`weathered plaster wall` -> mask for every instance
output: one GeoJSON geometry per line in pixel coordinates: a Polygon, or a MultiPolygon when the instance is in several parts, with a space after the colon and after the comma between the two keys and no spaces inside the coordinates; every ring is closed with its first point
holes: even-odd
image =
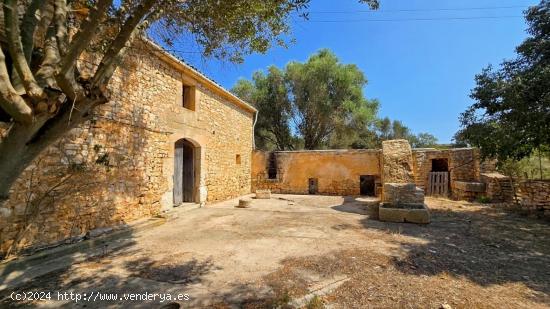
{"type": "Polygon", "coordinates": [[[276,193],[308,194],[309,185],[307,181],[311,178],[318,178],[318,194],[337,195],[358,195],[360,191],[360,175],[380,175],[380,150],[322,150],[320,151],[299,151],[275,152],[277,171],[277,179],[268,179],[267,171],[269,156],[269,152],[255,151],[253,155],[252,172],[252,184],[253,192],[257,189],[270,189],[276,193]]]}
{"type": "MultiPolygon", "coordinates": [[[[172,186],[174,158],[174,143],[184,137],[195,145],[196,163],[196,202],[221,200],[249,193],[250,189],[253,111],[239,107],[220,95],[220,90],[191,77],[192,75],[160,58],[152,50],[140,45],[134,49],[117,71],[110,85],[112,93],[111,101],[98,109],[92,120],[71,131],[66,137],[46,150],[25,172],[13,188],[10,200],[0,210],[0,254],[5,251],[29,217],[35,218],[22,242],[22,247],[43,245],[83,235],[90,230],[122,224],[132,220],[153,215],[164,209],[172,207],[172,186]],[[182,83],[193,87],[196,101],[195,112],[182,107],[182,83]],[[29,195],[32,200],[44,195],[39,207],[28,207],[29,195]],[[36,209],[37,216],[28,216],[30,208],[36,209]],[[236,163],[236,155],[240,155],[240,163],[236,163]]],[[[93,63],[84,61],[83,70],[93,70],[93,63]]]]}

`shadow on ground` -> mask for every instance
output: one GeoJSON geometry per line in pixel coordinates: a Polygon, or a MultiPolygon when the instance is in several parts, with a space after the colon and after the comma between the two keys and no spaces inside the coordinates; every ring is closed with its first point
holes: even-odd
{"type": "Polygon", "coordinates": [[[387,223],[382,227],[367,219],[363,220],[363,225],[369,229],[381,229],[387,232],[420,238],[428,241],[422,244],[403,241],[399,243],[408,253],[405,258],[393,258],[397,268],[404,273],[433,276],[443,273],[451,274],[458,277],[464,277],[482,286],[512,282],[520,282],[532,289],[546,294],[550,292],[550,225],[545,222],[522,217],[490,206],[478,206],[476,210],[467,210],[447,208],[431,208],[432,223],[425,226],[409,224],[399,224],[387,223]]]}

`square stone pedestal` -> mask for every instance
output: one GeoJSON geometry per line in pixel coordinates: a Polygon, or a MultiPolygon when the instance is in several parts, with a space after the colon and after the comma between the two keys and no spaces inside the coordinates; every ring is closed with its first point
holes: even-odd
{"type": "Polygon", "coordinates": [[[381,221],[402,223],[406,222],[409,223],[426,224],[430,223],[431,219],[429,211],[425,204],[420,204],[400,205],[401,207],[389,204],[382,203],[379,208],[379,218],[381,221]]]}
{"type": "Polygon", "coordinates": [[[430,214],[428,209],[424,202],[424,191],[416,186],[414,183],[385,183],[383,187],[383,201],[380,205],[379,210],[379,220],[383,221],[400,223],[404,222],[422,224],[430,223],[430,214]]]}

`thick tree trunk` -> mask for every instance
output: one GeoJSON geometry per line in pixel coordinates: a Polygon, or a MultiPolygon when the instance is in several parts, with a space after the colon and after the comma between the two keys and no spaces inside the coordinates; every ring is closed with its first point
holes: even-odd
{"type": "Polygon", "coordinates": [[[71,129],[89,119],[91,111],[96,105],[107,102],[105,98],[101,96],[93,99],[89,97],[82,102],[75,104],[75,108],[68,102],[62,105],[62,108],[56,116],[50,119],[38,120],[30,126],[15,123],[6,136],[0,142],[0,202],[8,199],[11,188],[23,172],[42,151],[58,140],[71,129]]]}

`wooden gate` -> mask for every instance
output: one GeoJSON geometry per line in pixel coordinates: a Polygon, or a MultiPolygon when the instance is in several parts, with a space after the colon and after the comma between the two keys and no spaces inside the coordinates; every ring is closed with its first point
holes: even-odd
{"type": "Polygon", "coordinates": [[[431,196],[448,196],[449,180],[449,172],[430,172],[429,175],[428,181],[427,194],[431,196]]]}

